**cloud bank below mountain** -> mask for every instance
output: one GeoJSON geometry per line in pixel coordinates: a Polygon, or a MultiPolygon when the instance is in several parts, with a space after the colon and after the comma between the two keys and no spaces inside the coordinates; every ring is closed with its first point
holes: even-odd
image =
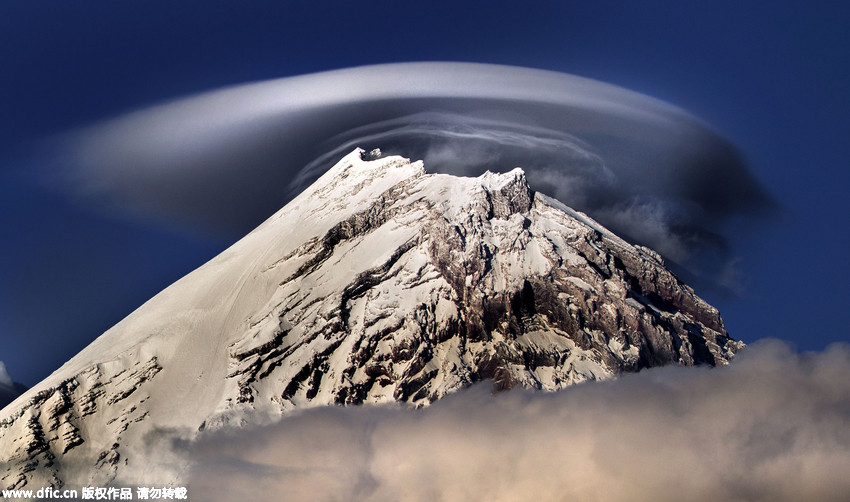
{"type": "Polygon", "coordinates": [[[597,218],[616,233],[656,249],[675,262],[684,262],[696,254],[723,253],[727,243],[723,226],[734,217],[770,211],[775,204],[749,171],[734,147],[699,120],[678,107],[615,86],[567,74],[513,67],[464,63],[406,63],[360,67],[249,84],[214,91],[141,110],[69,134],[56,143],[55,158],[62,174],[53,181],[90,201],[102,202],[109,211],[119,210],[171,222],[197,225],[239,238],[294,197],[346,153],[358,146],[425,160],[428,171],[467,175],[523,167],[533,187],[597,218]]]}
{"type": "Polygon", "coordinates": [[[650,370],[609,382],[588,384],[549,394],[514,391],[493,396],[484,385],[448,397],[421,411],[371,406],[313,409],[271,425],[210,436],[184,450],[194,461],[189,494],[203,500],[278,500],[284,493],[287,500],[450,501],[502,500],[673,501],[746,500],[750,501],[845,500],[850,483],[850,346],[836,344],[823,352],[797,354],[779,341],[763,341],[742,352],[730,366],[715,369],[670,367],[650,370]]]}

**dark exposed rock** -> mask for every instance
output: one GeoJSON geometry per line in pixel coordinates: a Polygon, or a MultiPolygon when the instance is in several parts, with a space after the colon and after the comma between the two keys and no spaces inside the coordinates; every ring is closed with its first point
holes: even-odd
{"type": "Polygon", "coordinates": [[[253,384],[290,366],[280,398],[285,401],[314,400],[324,392],[336,403],[362,403],[391,393],[392,399],[426,404],[455,388],[490,379],[498,390],[521,386],[553,390],[585,379],[595,379],[664,364],[724,364],[740,346],[725,333],[720,315],[664,267],[661,257],[647,249],[629,245],[598,227],[561,212],[551,201],[530,190],[520,170],[503,175],[485,175],[458,209],[417,193],[428,190],[427,177],[401,183],[386,191],[365,209],[335,224],[322,238],[302,247],[301,253],[313,254],[280,286],[284,290],[333,272],[328,268],[341,252],[387,226],[408,224],[416,232],[392,248],[374,250],[387,256],[380,264],[357,273],[336,295],[306,302],[303,296],[277,312],[279,326],[297,325],[305,310],[319,311],[314,329],[304,328],[295,339],[282,329],[267,342],[234,354],[234,368],[230,376],[237,379],[247,402],[254,399],[253,384]],[[537,269],[517,274],[516,266],[537,269]]]}

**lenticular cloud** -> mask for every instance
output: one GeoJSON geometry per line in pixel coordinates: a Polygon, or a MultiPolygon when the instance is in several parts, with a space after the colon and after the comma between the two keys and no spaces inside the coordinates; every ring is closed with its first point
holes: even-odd
{"type": "Polygon", "coordinates": [[[314,409],[272,425],[208,437],[183,451],[192,459],[190,494],[204,500],[269,500],[459,501],[570,500],[595,501],[839,501],[850,492],[850,363],[850,347],[838,344],[821,353],[797,354],[779,342],[767,340],[745,350],[729,366],[720,368],[658,368],[608,382],[586,384],[549,394],[515,391],[494,395],[483,385],[446,398],[422,410],[370,406],[314,409]]]}
{"type": "Polygon", "coordinates": [[[692,253],[706,247],[723,248],[722,225],[731,217],[769,208],[772,202],[749,172],[735,149],[703,123],[678,107],[615,86],[567,74],[505,66],[459,63],[407,63],[360,67],[255,83],[214,91],[144,109],[68,135],[60,146],[64,177],[81,195],[131,212],[228,232],[233,237],[241,236],[285,204],[353,147],[380,148],[385,152],[424,160],[429,171],[466,175],[523,167],[533,187],[589,214],[623,236],[655,248],[674,261],[685,262],[692,253]]]}

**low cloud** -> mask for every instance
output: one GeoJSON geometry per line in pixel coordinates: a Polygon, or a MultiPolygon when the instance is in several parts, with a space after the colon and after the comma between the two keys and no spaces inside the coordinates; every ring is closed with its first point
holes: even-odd
{"type": "Polygon", "coordinates": [[[711,253],[724,253],[723,225],[733,217],[771,211],[775,204],[751,174],[736,149],[694,116],[669,104],[611,85],[566,74],[504,66],[457,63],[407,63],[361,67],[249,84],[206,93],[134,112],[64,136],[51,151],[61,174],[50,173],[51,182],[107,209],[167,222],[197,226],[239,238],[276,211],[355,146],[425,160],[428,171],[467,175],[524,167],[533,187],[599,219],[614,231],[684,262],[708,247],[711,253]],[[634,226],[635,216],[642,218],[643,226],[634,226]],[[696,237],[714,235],[719,241],[696,237]]]}
{"type": "Polygon", "coordinates": [[[3,361],[0,361],[0,386],[4,386],[9,387],[13,386],[14,383],[9,374],[5,364],[3,361]]]}
{"type": "Polygon", "coordinates": [[[312,409],[271,425],[209,435],[184,451],[194,462],[189,486],[191,495],[200,500],[258,500],[475,501],[479,500],[694,501],[750,501],[845,500],[850,490],[850,367],[850,346],[837,344],[819,353],[798,354],[779,341],[762,341],[743,351],[730,366],[715,369],[670,367],[651,370],[609,382],[585,384],[556,393],[511,392],[492,395],[488,386],[473,387],[420,410],[373,406],[312,409]]]}
{"type": "Polygon", "coordinates": [[[4,407],[13,401],[27,389],[21,384],[14,382],[8,371],[4,362],[0,360],[0,408],[4,407]]]}

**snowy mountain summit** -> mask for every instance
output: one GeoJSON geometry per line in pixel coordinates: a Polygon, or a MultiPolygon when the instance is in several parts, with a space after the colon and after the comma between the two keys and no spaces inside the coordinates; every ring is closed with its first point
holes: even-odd
{"type": "Polygon", "coordinates": [[[289,204],[220,255],[161,292],[0,413],[0,460],[7,468],[0,479],[2,488],[105,485],[113,481],[166,484],[170,479],[149,479],[157,471],[143,446],[165,431],[185,439],[255,419],[269,419],[303,407],[400,401],[422,406],[480,380],[491,380],[497,389],[520,387],[549,390],[669,363],[724,365],[743,344],[730,338],[717,311],[669,272],[656,252],[625,242],[583,214],[530,189],[522,169],[470,178],[425,173],[422,163],[354,150],[289,204]]]}

